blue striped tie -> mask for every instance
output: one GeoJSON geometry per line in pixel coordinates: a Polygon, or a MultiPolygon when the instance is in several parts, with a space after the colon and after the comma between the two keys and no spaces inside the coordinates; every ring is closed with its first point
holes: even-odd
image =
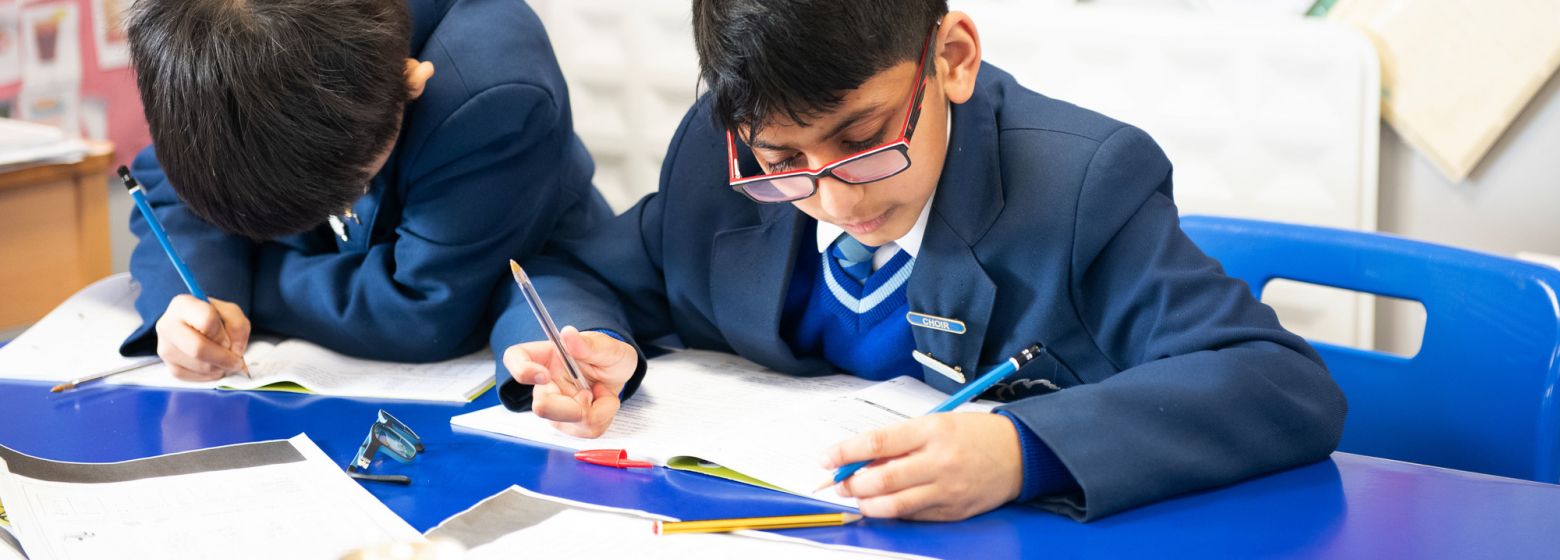
{"type": "Polygon", "coordinates": [[[872,260],[877,247],[865,245],[848,234],[841,234],[831,249],[831,255],[845,272],[859,284],[864,283],[866,278],[872,273],[872,260]]]}

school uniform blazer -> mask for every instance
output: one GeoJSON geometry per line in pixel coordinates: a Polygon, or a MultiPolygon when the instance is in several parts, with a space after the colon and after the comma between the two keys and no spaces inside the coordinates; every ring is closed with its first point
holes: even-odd
{"type": "MultiPolygon", "coordinates": [[[[541,22],[522,0],[409,0],[413,24],[410,57],[433,62],[436,72],[421,97],[408,105],[399,139],[384,169],[373,178],[367,195],[352,206],[361,221],[344,220],[349,238],[344,242],[323,224],[305,233],[259,244],[221,231],[193,215],[169,186],[151,147],[135,158],[134,172],[178,250],[209,295],[240,304],[257,329],[310,340],[349,355],[400,361],[432,361],[470,353],[486,342],[494,316],[494,288],[511,281],[506,260],[537,252],[554,231],[566,232],[612,215],[592,184],[593,162],[573,132],[567,90],[541,22]]],[[[121,348],[126,354],[155,351],[155,324],[172,298],[186,289],[139,213],[132,211],[130,228],[140,239],[131,257],[131,272],[142,288],[135,306],[145,322],[121,348]]]]}
{"type": "MultiPolygon", "coordinates": [[[[1076,479],[1081,492],[1038,499],[1040,505],[1085,521],[1148,502],[1326,458],[1339,441],[1346,401],[1318,357],[1302,339],[1282,329],[1271,309],[1255,300],[1242,282],[1229,278],[1182,233],[1172,198],[1170,162],[1147,134],[1136,128],[1024,89],[998,68],[983,65],[973,99],[954,107],[949,151],[907,294],[911,311],[963,321],[964,334],[913,327],[916,347],[974,377],[1032,342],[1043,342],[1050,354],[1023,367],[1015,381],[992,393],[1051,448],[1076,479]]],[[[714,125],[706,98],[687,114],[669,147],[658,191],[583,238],[570,240],[528,262],[528,270],[559,321],[586,329],[608,329],[642,342],[673,334],[689,347],[734,352],[777,371],[803,376],[830,373],[824,361],[794,355],[780,335],[782,308],[796,258],[817,258],[810,219],[789,204],[757,205],[727,186],[723,132],[714,125]]],[[[500,319],[494,346],[542,338],[523,307],[500,319]]],[[[961,384],[927,369],[924,380],[941,391],[954,392],[961,384]]]]}

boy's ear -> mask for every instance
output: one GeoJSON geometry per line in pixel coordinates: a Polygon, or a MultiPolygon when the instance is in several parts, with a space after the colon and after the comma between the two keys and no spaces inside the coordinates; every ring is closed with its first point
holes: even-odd
{"type": "Polygon", "coordinates": [[[415,100],[421,95],[425,88],[427,82],[434,74],[434,67],[432,63],[408,58],[405,62],[405,67],[404,71],[408,93],[408,100],[415,100]]]}
{"type": "Polygon", "coordinates": [[[952,103],[961,104],[969,99],[973,94],[981,61],[981,48],[978,32],[972,19],[963,12],[953,11],[944,16],[935,45],[938,49],[936,60],[938,76],[946,96],[952,103]]]}

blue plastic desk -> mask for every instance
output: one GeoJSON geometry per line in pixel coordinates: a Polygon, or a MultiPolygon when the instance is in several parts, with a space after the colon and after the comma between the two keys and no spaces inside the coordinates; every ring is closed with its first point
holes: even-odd
{"type": "MultiPolygon", "coordinates": [[[[954,558],[1175,556],[1222,557],[1444,557],[1553,558],[1560,554],[1560,487],[1337,453],[1332,459],[1218,490],[1174,499],[1085,524],[1024,507],[1008,507],[961,523],[941,524],[870,520],[857,527],[799,530],[790,534],[816,540],[954,558]]],[[[64,394],[49,394],[46,384],[0,381],[0,444],[44,458],[77,461],[118,461],[211,446],[289,437],[305,431],[328,455],[343,465],[355,451],[381,406],[417,430],[428,451],[406,467],[381,458],[372,471],[410,474],[415,483],[408,487],[366,482],[364,486],[417,529],[423,530],[512,484],[582,501],[653,511],[685,518],[767,515],[821,510],[816,502],[706,477],[668,470],[626,471],[577,463],[568,453],[461,429],[451,431],[449,416],[496,403],[493,391],[467,406],[357,400],[276,393],[160,390],[99,385],[64,394]]]]}

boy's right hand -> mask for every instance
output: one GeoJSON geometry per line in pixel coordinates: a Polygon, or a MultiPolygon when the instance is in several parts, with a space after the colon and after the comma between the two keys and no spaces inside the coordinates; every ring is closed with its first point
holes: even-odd
{"type": "Polygon", "coordinates": [[[566,348],[591,386],[591,392],[580,391],[571,380],[554,344],[545,340],[519,344],[509,347],[504,354],[505,366],[517,382],[534,386],[532,398],[532,411],[540,417],[550,420],[559,431],[578,437],[595,438],[603,434],[610,425],[620,405],[618,396],[638,366],[638,354],[633,347],[609,335],[598,332],[581,332],[571,326],[563,329],[560,334],[566,348]]]}
{"type": "Polygon", "coordinates": [[[174,298],[156,324],[158,339],[157,352],[176,378],[188,381],[208,381],[222,378],[230,373],[243,371],[245,366],[243,354],[247,347],[251,330],[250,322],[237,305],[211,297],[209,304],[186,293],[174,298]]]}

